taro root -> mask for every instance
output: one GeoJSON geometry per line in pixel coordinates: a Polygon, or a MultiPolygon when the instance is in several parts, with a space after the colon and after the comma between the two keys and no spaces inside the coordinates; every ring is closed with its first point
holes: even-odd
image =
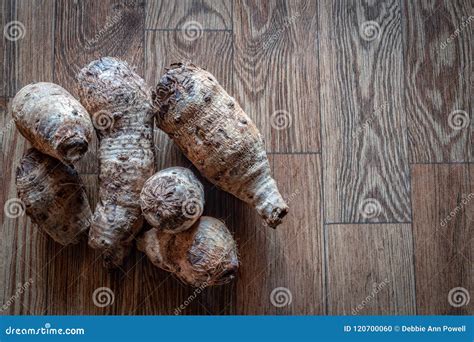
{"type": "Polygon", "coordinates": [[[223,222],[212,217],[202,216],[191,228],[180,233],[170,234],[154,228],[144,233],[138,241],[138,249],[144,252],[155,266],[170,272],[184,282],[195,287],[204,287],[225,284],[235,278],[239,264],[236,244],[230,232],[223,222]]]}
{"type": "Polygon", "coordinates": [[[209,181],[254,207],[270,227],[276,227],[289,210],[279,191],[270,173],[270,168],[262,137],[255,125],[238,104],[220,85],[212,74],[191,64],[172,64],[159,82],[153,94],[157,125],[170,136],[188,158],[209,181]]]}
{"type": "Polygon", "coordinates": [[[72,164],[79,160],[87,151],[93,132],[93,127],[89,115],[80,103],[62,87],[52,83],[40,82],[30,84],[22,88],[12,100],[12,115],[19,132],[39,151],[62,161],[67,164],[72,164]]]}
{"type": "Polygon", "coordinates": [[[99,201],[96,208],[89,236],[89,245],[103,253],[105,267],[113,267],[121,265],[131,249],[133,239],[141,229],[143,222],[139,200],[141,190],[145,182],[154,173],[153,122],[153,116],[151,100],[151,92],[141,77],[135,73],[127,63],[114,58],[106,57],[94,61],[82,69],[78,75],[80,100],[91,116],[99,139],[99,201]]]}
{"type": "Polygon", "coordinates": [[[83,237],[91,222],[92,213],[87,199],[84,186],[76,170],[47,155],[31,147],[22,159],[16,173],[16,185],[19,198],[25,206],[26,212],[33,222],[57,242],[63,245],[75,244],[83,237]]]}
{"type": "Polygon", "coordinates": [[[189,169],[182,167],[172,167],[160,171],[147,180],[142,190],[140,197],[140,202],[143,214],[146,220],[154,227],[169,233],[177,233],[185,230],[191,227],[202,214],[204,206],[204,189],[201,183],[189,169]]]}

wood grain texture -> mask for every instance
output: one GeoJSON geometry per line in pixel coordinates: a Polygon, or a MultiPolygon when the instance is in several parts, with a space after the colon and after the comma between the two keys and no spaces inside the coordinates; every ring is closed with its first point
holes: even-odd
{"type": "MultiPolygon", "coordinates": [[[[26,27],[24,38],[15,42],[0,40],[0,121],[1,157],[0,161],[1,203],[16,197],[15,168],[29,145],[16,129],[7,108],[12,96],[22,85],[37,80],[55,81],[77,96],[75,73],[87,62],[107,54],[128,60],[153,87],[170,63],[186,59],[208,69],[249,114],[264,135],[273,172],[282,193],[290,205],[290,212],[276,231],[267,228],[253,209],[203,179],[206,196],[205,214],[223,219],[236,238],[242,263],[235,283],[200,291],[182,284],[168,273],[153,266],[142,253],[134,250],[121,268],[111,271],[103,269],[100,255],[83,243],[65,248],[54,243],[24,216],[9,218],[1,209],[0,252],[0,314],[210,315],[245,314],[373,314],[473,314],[473,201],[462,203],[473,191],[474,165],[465,163],[469,157],[474,161],[474,121],[472,115],[472,22],[442,49],[441,44],[459,27],[471,9],[469,1],[328,1],[277,0],[265,1],[198,0],[96,1],[10,0],[0,3],[0,25],[19,19],[26,27]],[[471,116],[470,133],[465,129],[450,133],[446,120],[453,109],[466,110],[471,116]],[[463,287],[470,293],[471,303],[456,309],[448,303],[448,292],[455,287],[463,287]],[[272,127],[272,114],[280,109],[288,112],[292,121],[288,128],[279,130],[272,127]],[[113,303],[103,307],[94,302],[94,292],[105,287],[112,291],[113,303]],[[197,31],[186,34],[184,24],[195,21],[197,31]],[[287,290],[291,293],[291,303],[279,307],[287,290]],[[455,216],[442,227],[440,222],[453,211],[455,216]],[[410,166],[408,161],[438,164],[410,166]]],[[[157,170],[178,165],[197,171],[165,134],[156,129],[157,170]]],[[[79,166],[93,209],[98,198],[96,139],[91,150],[79,166]]],[[[285,112],[279,112],[274,124],[285,124],[285,112]]]]}
{"type": "Polygon", "coordinates": [[[276,152],[320,152],[320,142],[319,97],[318,93],[319,81],[318,54],[316,34],[317,26],[317,7],[315,1],[268,1],[262,2],[241,0],[234,4],[234,66],[235,98],[259,128],[265,140],[267,151],[276,152]]]}
{"type": "Polygon", "coordinates": [[[469,125],[471,110],[472,92],[469,81],[469,73],[472,73],[473,48],[472,39],[472,28],[474,17],[468,18],[472,13],[472,4],[464,0],[450,1],[403,1],[406,24],[404,28],[404,48],[406,52],[404,57],[405,73],[405,95],[408,118],[407,122],[410,151],[410,161],[415,162],[435,162],[468,161],[469,125]]]}
{"type": "Polygon", "coordinates": [[[326,198],[325,217],[327,223],[386,222],[406,222],[410,221],[409,171],[406,142],[405,115],[402,90],[403,76],[400,10],[398,1],[381,1],[368,4],[362,1],[346,2],[323,1],[319,3],[320,33],[321,106],[323,145],[324,190],[326,198]]]}
{"type": "Polygon", "coordinates": [[[415,314],[415,302],[412,239],[411,228],[409,224],[350,224],[346,225],[326,225],[327,232],[328,270],[328,314],[333,315],[409,315],[415,314]]]}
{"type": "Polygon", "coordinates": [[[53,81],[53,40],[54,18],[54,0],[25,0],[23,1],[2,1],[0,8],[2,8],[2,41],[0,45],[3,55],[4,64],[0,68],[3,75],[0,86],[0,94],[12,97],[24,86],[32,82],[47,81],[53,81]]]}
{"type": "Polygon", "coordinates": [[[41,314],[41,308],[46,306],[47,299],[43,290],[47,287],[47,271],[40,266],[46,261],[46,252],[47,236],[31,224],[24,211],[24,207],[18,199],[15,182],[16,167],[29,145],[16,129],[12,118],[8,110],[9,104],[9,99],[2,99],[0,103],[1,124],[2,130],[1,191],[1,204],[2,202],[0,241],[0,277],[1,281],[0,290],[0,315],[11,314],[41,314]]]}
{"type": "Polygon", "coordinates": [[[239,243],[239,250],[242,260],[242,264],[237,284],[237,314],[285,314],[312,315],[323,314],[325,310],[322,240],[321,195],[321,162],[319,154],[312,155],[271,155],[271,162],[274,175],[283,196],[289,205],[290,210],[282,225],[273,231],[263,225],[258,215],[249,208],[243,208],[238,214],[238,219],[241,224],[238,231],[239,243]]]}
{"type": "Polygon", "coordinates": [[[472,293],[474,286],[474,274],[473,270],[474,252],[473,246],[474,240],[474,196],[473,167],[468,165],[412,165],[413,198],[414,218],[413,224],[415,253],[416,286],[418,310],[419,314],[457,315],[474,314],[474,306],[472,300],[467,306],[454,307],[448,302],[448,295],[450,290],[456,287],[463,287],[472,293]]]}
{"type": "MultiPolygon", "coordinates": [[[[116,0],[96,1],[89,0],[76,2],[64,0],[56,2],[55,49],[55,82],[61,85],[77,98],[77,83],[75,78],[78,71],[88,63],[97,58],[108,56],[121,58],[136,67],[136,72],[142,76],[144,70],[143,66],[144,54],[143,44],[145,9],[144,1],[120,1],[116,0]]],[[[97,150],[98,142],[95,136],[88,153],[84,157],[76,166],[79,171],[87,173],[98,173],[97,150]]]]}
{"type": "Polygon", "coordinates": [[[196,29],[196,35],[201,30],[219,30],[230,29],[232,26],[232,0],[183,0],[179,1],[167,0],[149,0],[146,7],[147,11],[146,26],[147,29],[196,29]]]}

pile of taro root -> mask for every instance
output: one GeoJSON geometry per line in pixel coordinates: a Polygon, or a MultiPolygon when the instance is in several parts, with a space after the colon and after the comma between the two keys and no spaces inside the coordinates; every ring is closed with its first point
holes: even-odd
{"type": "Polygon", "coordinates": [[[235,278],[239,265],[237,246],[231,233],[222,220],[202,215],[205,202],[204,187],[191,170],[177,166],[155,172],[155,159],[160,157],[153,145],[154,124],[166,133],[207,180],[255,208],[268,226],[276,227],[289,210],[271,175],[262,137],[255,125],[238,104],[221,86],[212,74],[190,63],[173,63],[152,91],[145,82],[126,62],[106,56],[91,62],[77,74],[79,101],[59,85],[43,82],[30,84],[21,89],[12,100],[11,111],[18,130],[32,145],[21,160],[16,173],[18,195],[32,221],[58,243],[65,245],[77,243],[88,231],[88,245],[103,254],[104,266],[110,268],[120,266],[135,244],[158,267],[172,273],[183,282],[197,287],[224,284],[235,278]],[[99,200],[93,214],[83,184],[74,166],[88,150],[94,133],[99,139],[99,200]],[[145,230],[143,217],[149,224],[145,230]]]}

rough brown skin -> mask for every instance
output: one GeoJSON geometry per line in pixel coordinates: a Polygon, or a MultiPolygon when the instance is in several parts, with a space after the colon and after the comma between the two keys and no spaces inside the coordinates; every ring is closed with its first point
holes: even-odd
{"type": "Polygon", "coordinates": [[[262,137],[255,125],[238,104],[219,84],[212,74],[193,65],[177,63],[173,65],[160,80],[153,95],[154,104],[156,108],[156,119],[158,127],[165,131],[181,149],[187,157],[209,181],[254,207],[270,227],[277,227],[288,211],[288,207],[281,196],[271,175],[262,137]]]}
{"type": "Polygon", "coordinates": [[[141,230],[143,219],[139,202],[139,195],[144,183],[154,173],[153,124],[153,117],[150,91],[141,77],[137,75],[127,63],[110,57],[106,57],[94,61],[82,69],[78,75],[81,102],[91,115],[100,141],[99,154],[100,167],[99,172],[99,198],[89,236],[89,246],[103,252],[105,267],[113,267],[121,265],[131,248],[133,238],[141,230]]]}
{"type": "Polygon", "coordinates": [[[162,230],[168,233],[177,233],[185,230],[191,227],[202,214],[205,202],[204,195],[204,189],[201,183],[189,169],[182,167],[172,167],[160,171],[147,180],[141,192],[140,198],[140,202],[143,214],[146,220],[154,227],[162,230]]]}
{"type": "Polygon", "coordinates": [[[239,264],[236,244],[231,234],[223,222],[212,217],[202,216],[190,229],[176,234],[169,234],[154,228],[144,233],[138,241],[138,249],[144,252],[154,265],[172,273],[185,283],[197,287],[204,287],[225,284],[235,278],[239,264]]]}
{"type": "Polygon", "coordinates": [[[60,244],[65,245],[77,243],[85,234],[92,220],[92,213],[85,192],[85,188],[77,172],[72,168],[49,156],[31,147],[22,159],[16,173],[16,181],[18,196],[25,205],[26,212],[33,222],[60,244]]]}
{"type": "Polygon", "coordinates": [[[89,115],[81,104],[61,86],[52,83],[41,82],[30,84],[22,88],[16,95],[12,101],[12,116],[19,131],[31,144],[41,152],[49,155],[70,165],[76,162],[86,153],[93,134],[93,127],[89,115]]]}

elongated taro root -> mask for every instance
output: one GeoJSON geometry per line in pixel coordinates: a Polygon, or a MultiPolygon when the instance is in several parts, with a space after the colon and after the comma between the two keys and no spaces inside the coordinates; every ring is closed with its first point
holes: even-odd
{"type": "Polygon", "coordinates": [[[58,160],[31,148],[22,159],[16,171],[16,182],[19,199],[24,203],[27,215],[44,231],[48,234],[57,242],[63,245],[76,244],[85,234],[92,220],[92,213],[85,192],[85,188],[78,174],[75,169],[64,164],[58,160]]]}
{"type": "Polygon", "coordinates": [[[181,167],[172,167],[160,171],[147,180],[142,190],[140,197],[140,202],[143,214],[146,220],[154,227],[162,230],[168,233],[177,233],[185,230],[191,227],[202,214],[204,206],[204,189],[202,184],[189,169],[181,167]]]}
{"type": "Polygon", "coordinates": [[[165,131],[181,149],[187,157],[209,181],[254,207],[270,227],[277,227],[288,211],[288,207],[281,196],[271,175],[262,137],[255,125],[231,96],[224,90],[210,73],[193,65],[177,63],[173,65],[161,79],[152,95],[157,113],[156,117],[158,127],[165,131]]]}
{"type": "Polygon", "coordinates": [[[103,252],[105,267],[112,267],[120,265],[129,252],[133,238],[141,229],[143,221],[139,200],[140,192],[145,181],[154,173],[153,127],[153,116],[151,100],[151,92],[141,77],[137,75],[127,63],[110,57],[106,57],[92,62],[81,70],[78,76],[80,88],[80,99],[94,121],[99,140],[99,158],[100,162],[99,177],[99,201],[96,208],[89,236],[89,246],[103,252]]]}
{"type": "Polygon", "coordinates": [[[93,132],[93,125],[87,112],[79,102],[61,86],[52,83],[40,82],[30,84],[22,88],[16,95],[12,101],[12,115],[19,131],[36,148],[41,152],[47,154],[68,164],[72,164],[79,160],[87,151],[93,132]]]}
{"type": "Polygon", "coordinates": [[[155,266],[171,272],[184,282],[195,287],[202,287],[225,284],[235,278],[239,264],[236,244],[230,232],[222,221],[211,217],[203,216],[189,229],[178,234],[170,234],[154,228],[144,233],[138,241],[138,249],[144,252],[155,266]]]}

